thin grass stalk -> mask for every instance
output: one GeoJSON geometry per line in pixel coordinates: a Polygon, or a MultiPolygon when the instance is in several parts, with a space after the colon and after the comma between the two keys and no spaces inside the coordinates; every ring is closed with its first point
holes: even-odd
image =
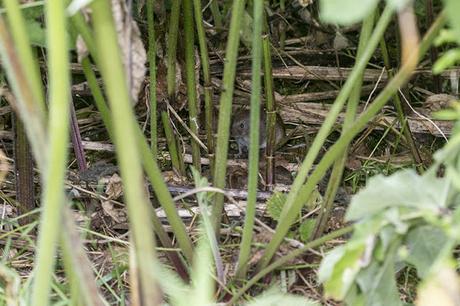
{"type": "Polygon", "coordinates": [[[158,134],[157,130],[158,128],[157,111],[156,76],[156,48],[154,20],[154,0],[148,0],[147,3],[148,46],[149,70],[150,80],[149,84],[150,106],[150,143],[152,154],[155,161],[158,156],[158,134]]]}
{"type": "MultiPolygon", "coordinates": [[[[197,98],[195,72],[194,39],[194,26],[193,13],[192,0],[184,0],[183,5],[185,49],[186,81],[188,102],[189,122],[189,126],[192,133],[198,136],[199,132],[198,107],[197,98]]],[[[191,136],[192,158],[193,165],[198,172],[201,173],[201,160],[200,147],[197,141],[191,136]]]]}
{"type": "Polygon", "coordinates": [[[265,153],[266,163],[266,178],[267,189],[270,190],[273,188],[274,180],[274,172],[275,166],[274,162],[275,140],[276,112],[275,105],[274,90],[272,72],[270,41],[268,35],[265,35],[262,40],[263,47],[264,69],[264,79],[266,102],[266,126],[264,127],[266,130],[267,140],[265,153]]]}
{"type": "MultiPolygon", "coordinates": [[[[312,236],[312,239],[317,239],[323,234],[332,209],[336,194],[340,184],[348,153],[348,145],[342,155],[338,158],[334,164],[328,184],[324,201],[316,221],[315,230],[312,236]]],[[[353,123],[356,117],[357,110],[361,95],[363,77],[359,76],[356,81],[348,102],[342,130],[347,130],[353,123]]],[[[361,31],[359,44],[357,54],[357,62],[363,53],[369,40],[374,25],[375,17],[375,13],[371,13],[363,22],[361,31]]]]}
{"type": "Polygon", "coordinates": [[[177,211],[174,202],[164,181],[157,163],[151,156],[149,152],[147,143],[139,127],[137,134],[137,139],[140,149],[145,170],[160,203],[163,208],[174,233],[184,255],[189,263],[193,262],[193,245],[186,231],[184,224],[177,211]]]}
{"type": "Polygon", "coordinates": [[[280,14],[282,18],[279,29],[280,31],[280,49],[284,51],[285,46],[286,34],[286,29],[287,25],[284,18],[285,18],[285,11],[286,9],[285,0],[280,0],[280,14]]]}
{"type": "Polygon", "coordinates": [[[292,252],[284,256],[279,258],[268,266],[260,271],[255,275],[240,289],[233,295],[231,300],[226,304],[231,305],[237,305],[237,301],[242,297],[244,293],[254,285],[261,279],[269,273],[279,268],[301,255],[307,252],[312,249],[316,248],[324,244],[329,241],[340,237],[349,233],[353,230],[353,226],[348,226],[343,228],[339,229],[320,238],[313,241],[307,243],[303,247],[292,252]]]}
{"type": "Polygon", "coordinates": [[[201,63],[203,75],[204,100],[205,112],[205,126],[207,138],[208,157],[210,160],[210,172],[214,174],[214,154],[215,150],[214,145],[214,138],[213,127],[214,117],[212,97],[212,86],[211,81],[209,57],[206,38],[206,35],[203,24],[203,18],[201,10],[201,0],[193,0],[194,8],[194,13],[197,33],[200,51],[201,63]]]}
{"type": "MultiPolygon", "coordinates": [[[[399,93],[396,93],[392,100],[394,108],[397,114],[399,121],[401,125],[401,131],[404,136],[404,138],[410,149],[413,159],[416,164],[417,171],[418,170],[420,174],[424,171],[423,166],[423,161],[420,155],[420,153],[415,142],[405,113],[399,93]]],[[[388,78],[392,78],[395,74],[391,66],[388,51],[385,40],[383,38],[380,43],[381,51],[385,67],[387,71],[388,78]]],[[[432,51],[433,47],[429,50],[432,51]]]]}
{"type": "Polygon", "coordinates": [[[252,85],[250,107],[250,143],[249,154],[248,185],[248,194],[242,238],[240,245],[236,277],[241,279],[245,279],[247,273],[251,247],[256,209],[257,187],[258,183],[259,149],[260,109],[261,83],[262,57],[262,34],[264,13],[263,0],[255,0],[253,4],[253,26],[252,49],[252,85]]]}
{"type": "MultiPolygon", "coordinates": [[[[273,238],[270,242],[264,254],[259,262],[258,267],[260,269],[267,266],[286,233],[289,229],[293,219],[291,219],[294,211],[293,205],[297,198],[299,198],[299,193],[306,179],[315,160],[332,128],[335,123],[338,116],[350,94],[357,79],[359,78],[378,44],[393,15],[393,10],[387,6],[382,15],[375,29],[367,47],[362,57],[354,67],[338,96],[336,99],[315,138],[302,164],[292,185],[281,214],[277,229],[273,238]]],[[[305,196],[303,199],[307,199],[305,196]]]]}
{"type": "MultiPolygon", "coordinates": [[[[352,140],[399,89],[410,77],[415,65],[403,65],[401,69],[363,113],[357,118],[352,126],[342,134],[340,138],[331,146],[322,159],[309,178],[306,184],[301,186],[297,196],[287,210],[283,210],[281,218],[275,233],[267,247],[264,255],[259,264],[260,269],[265,268],[282,240],[288,231],[292,223],[296,218],[300,210],[304,204],[304,199],[308,199],[316,185],[321,179],[332,164],[345,149],[352,140]]],[[[427,51],[439,31],[444,25],[446,21],[445,12],[442,12],[425,36],[419,47],[417,54],[412,54],[411,61],[418,55],[420,59],[427,51]]],[[[381,37],[379,29],[382,24],[382,19],[388,14],[384,11],[369,41],[368,46],[361,59],[354,69],[348,80],[353,78],[355,69],[366,59],[368,51],[377,44],[381,37]]],[[[344,91],[347,85],[347,81],[341,93],[344,91]]]]}
{"type": "MultiPolygon", "coordinates": [[[[146,140],[138,125],[137,128],[137,141],[140,145],[140,149],[145,170],[160,203],[164,209],[169,222],[187,260],[191,262],[193,255],[193,249],[191,241],[186,232],[185,227],[177,212],[176,207],[164,181],[157,163],[154,159],[149,148],[146,140]]],[[[94,72],[91,67],[88,57],[82,60],[83,70],[93,97],[111,139],[114,139],[113,134],[112,120],[104,97],[98,83],[94,72]]],[[[161,225],[156,214],[152,214],[154,229],[164,248],[173,248],[173,244],[164,230],[163,226],[156,226],[161,225]]],[[[186,270],[175,252],[167,252],[167,255],[179,273],[184,279],[186,275],[180,272],[186,270]],[[176,265],[175,263],[181,263],[176,265]]],[[[92,34],[84,37],[85,43],[92,45],[94,41],[92,34]]],[[[88,27],[86,24],[82,24],[82,28],[88,27]]]]}
{"type": "Polygon", "coordinates": [[[143,264],[143,269],[139,269],[139,284],[142,294],[142,299],[146,305],[158,305],[162,299],[157,284],[155,269],[156,264],[155,243],[151,219],[153,211],[145,193],[140,156],[136,140],[136,124],[129,92],[122,63],[110,5],[107,0],[100,0],[90,3],[93,11],[93,21],[96,44],[98,48],[101,72],[106,88],[107,95],[111,106],[114,137],[114,141],[117,148],[117,156],[123,181],[124,195],[127,205],[130,222],[131,236],[134,242],[136,261],[143,264]]]}
{"type": "Polygon", "coordinates": [[[211,14],[212,14],[215,25],[218,29],[223,29],[223,20],[222,15],[219,8],[218,1],[219,0],[211,0],[210,6],[211,14]]]}
{"type": "Polygon", "coordinates": [[[3,3],[6,9],[9,27],[20,59],[23,66],[27,68],[27,82],[29,83],[31,91],[37,103],[37,108],[40,113],[36,115],[46,118],[46,109],[43,86],[41,79],[39,66],[30,43],[29,37],[27,33],[26,24],[22,14],[21,9],[17,0],[4,0],[3,3]]]}
{"type": "Polygon", "coordinates": [[[82,61],[82,68],[93,98],[93,99],[100,114],[103,122],[105,126],[110,138],[113,139],[113,131],[112,120],[109,107],[106,102],[102,91],[98,83],[96,75],[93,70],[91,66],[91,61],[90,63],[89,57],[85,57],[82,61]]]}
{"type": "MultiPolygon", "coordinates": [[[[226,58],[224,66],[223,83],[222,93],[220,99],[218,126],[216,148],[216,155],[214,177],[214,186],[218,188],[224,188],[225,184],[227,160],[230,125],[232,109],[232,100],[233,96],[235,75],[238,52],[240,29],[243,14],[245,6],[245,0],[234,0],[232,8],[232,13],[226,52],[226,58]]],[[[224,196],[221,194],[215,194],[215,205],[213,208],[213,215],[214,227],[217,237],[219,232],[223,209],[224,201],[224,196]]]]}
{"type": "Polygon", "coordinates": [[[39,167],[44,167],[46,160],[46,155],[43,147],[47,142],[47,138],[45,124],[45,116],[38,104],[40,104],[35,97],[28,81],[27,72],[20,57],[20,53],[18,53],[4,21],[3,17],[0,14],[0,52],[3,68],[6,70],[9,83],[15,96],[15,107],[18,111],[18,114],[23,122],[28,122],[24,126],[27,133],[34,157],[39,167]]]}
{"type": "MultiPolygon", "coordinates": [[[[182,1],[176,0],[172,0],[172,4],[169,25],[167,51],[167,91],[170,103],[175,102],[176,82],[176,63],[177,45],[179,26],[180,7],[182,1]]],[[[161,117],[169,151],[171,156],[172,165],[180,174],[185,175],[185,164],[184,164],[180,154],[181,146],[177,140],[175,134],[171,125],[169,116],[165,106],[161,112],[161,117]]]]}
{"type": "Polygon", "coordinates": [[[62,218],[62,204],[65,198],[64,193],[64,181],[66,172],[67,150],[69,140],[70,76],[67,31],[67,26],[64,1],[47,1],[46,6],[46,13],[49,73],[49,145],[47,162],[42,168],[46,170],[43,174],[45,183],[42,198],[43,209],[40,220],[38,241],[31,301],[36,305],[48,305],[49,301],[54,263],[55,263],[56,247],[60,231],[59,229],[62,218]]]}
{"type": "Polygon", "coordinates": [[[86,47],[96,63],[98,63],[98,59],[97,56],[98,56],[96,43],[93,38],[94,35],[92,31],[85,20],[85,18],[81,12],[78,12],[72,16],[71,17],[72,26],[74,27],[85,43],[86,47]]]}
{"type": "Polygon", "coordinates": [[[172,166],[180,175],[185,175],[185,165],[182,160],[180,156],[179,147],[177,139],[176,139],[174,131],[170,121],[170,118],[167,111],[163,110],[161,113],[161,117],[167,143],[168,150],[170,154],[172,166]]]}

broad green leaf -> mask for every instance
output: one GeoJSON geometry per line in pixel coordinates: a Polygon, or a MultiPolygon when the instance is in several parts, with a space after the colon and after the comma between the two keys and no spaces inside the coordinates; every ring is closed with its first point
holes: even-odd
{"type": "Polygon", "coordinates": [[[275,192],[267,201],[266,206],[267,204],[267,212],[271,218],[275,220],[279,220],[283,207],[286,201],[287,195],[281,192],[275,192]]]}
{"type": "Polygon", "coordinates": [[[300,240],[304,242],[310,241],[309,240],[315,227],[316,221],[317,220],[311,219],[307,219],[301,224],[299,228],[300,240]]]}
{"type": "Polygon", "coordinates": [[[390,176],[386,177],[382,175],[378,175],[370,179],[366,187],[353,197],[349,208],[346,215],[346,220],[356,220],[371,216],[380,212],[390,207],[405,207],[423,210],[430,210],[437,214],[441,208],[447,207],[447,198],[449,187],[447,178],[438,178],[431,173],[420,176],[412,169],[408,169],[397,172],[390,176]]]}
{"type": "Polygon", "coordinates": [[[375,9],[379,1],[380,0],[362,0],[358,1],[354,0],[320,0],[320,16],[323,21],[331,23],[335,23],[341,25],[349,25],[360,21],[363,19],[375,9]]]}
{"type": "Polygon", "coordinates": [[[336,248],[323,259],[318,274],[319,281],[323,283],[326,296],[339,300],[343,300],[352,286],[356,276],[362,267],[361,259],[366,250],[366,244],[364,240],[352,241],[343,246],[336,248]]]}
{"type": "Polygon", "coordinates": [[[46,29],[42,28],[42,26],[39,22],[32,20],[28,19],[26,23],[26,27],[29,38],[32,45],[46,48],[47,47],[46,42],[46,29]]]}
{"type": "Polygon", "coordinates": [[[387,256],[391,256],[391,258],[386,258],[383,266],[374,261],[366,268],[359,273],[356,280],[362,292],[362,295],[365,301],[364,305],[369,306],[377,306],[392,305],[396,306],[401,305],[395,279],[394,254],[387,254],[387,256]]]}
{"type": "Polygon", "coordinates": [[[426,225],[424,226],[420,226],[413,229],[409,232],[406,238],[406,243],[409,250],[409,255],[405,260],[416,267],[419,277],[424,278],[432,267],[432,265],[436,260],[440,252],[448,239],[443,231],[440,229],[430,225],[426,225]]]}

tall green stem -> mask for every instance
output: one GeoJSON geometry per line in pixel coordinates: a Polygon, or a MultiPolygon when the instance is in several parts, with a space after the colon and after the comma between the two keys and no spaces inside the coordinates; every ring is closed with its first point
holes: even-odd
{"type": "Polygon", "coordinates": [[[201,0],[193,0],[194,6],[194,13],[200,51],[201,63],[203,74],[204,87],[205,121],[205,125],[207,138],[208,156],[210,163],[211,173],[213,173],[214,165],[214,135],[213,131],[214,123],[213,125],[214,120],[212,96],[212,86],[211,81],[209,57],[206,38],[206,35],[203,24],[203,18],[201,10],[201,0]]]}
{"type": "Polygon", "coordinates": [[[265,129],[266,129],[267,141],[265,153],[266,157],[266,180],[267,188],[271,190],[274,183],[274,172],[275,168],[273,155],[275,150],[275,137],[276,115],[272,69],[270,43],[268,35],[265,35],[262,40],[263,44],[264,72],[264,79],[266,102],[266,107],[267,119],[265,129]]]}
{"type": "Polygon", "coordinates": [[[48,129],[49,133],[49,148],[47,161],[45,167],[44,180],[45,184],[42,199],[43,210],[40,222],[34,278],[31,301],[36,305],[48,305],[49,301],[53,268],[55,260],[56,246],[59,235],[59,228],[62,217],[62,204],[65,198],[64,193],[64,183],[66,168],[69,133],[70,78],[67,30],[64,1],[47,1],[46,6],[46,12],[49,72],[49,106],[50,112],[48,129]]]}
{"type": "Polygon", "coordinates": [[[249,159],[248,182],[248,193],[246,210],[245,215],[245,219],[238,261],[237,277],[241,279],[245,278],[247,272],[251,246],[256,208],[256,203],[258,176],[259,152],[259,138],[260,116],[261,77],[262,59],[262,39],[261,39],[263,24],[263,0],[255,0],[253,10],[253,27],[252,50],[252,86],[251,97],[250,120],[250,138],[249,159]]]}
{"type": "MultiPolygon", "coordinates": [[[[185,37],[185,53],[186,75],[187,94],[188,100],[189,122],[189,126],[192,133],[198,136],[199,134],[199,124],[198,115],[197,96],[196,89],[195,70],[194,47],[194,32],[193,13],[192,0],[184,0],[183,3],[184,27],[185,37]]],[[[200,147],[197,141],[191,136],[192,152],[192,158],[193,164],[196,170],[201,173],[201,162],[200,147]]]]}
{"type": "Polygon", "coordinates": [[[152,154],[154,159],[156,160],[158,155],[158,137],[157,108],[156,85],[156,44],[155,40],[154,17],[154,0],[147,0],[147,13],[148,35],[148,48],[149,66],[150,82],[149,86],[150,102],[150,132],[151,142],[150,140],[152,154]]]}
{"type": "MultiPolygon", "coordinates": [[[[218,188],[224,188],[225,184],[227,160],[229,135],[231,116],[235,74],[238,54],[239,38],[241,22],[245,5],[245,0],[235,0],[233,3],[231,21],[228,42],[227,40],[226,59],[224,69],[222,93],[220,99],[217,140],[216,147],[216,155],[214,177],[214,186],[218,188]]],[[[213,217],[216,234],[218,236],[222,216],[224,200],[223,194],[215,194],[215,205],[213,208],[213,217]]]]}
{"type": "Polygon", "coordinates": [[[121,57],[110,6],[108,0],[99,0],[91,3],[96,43],[99,53],[100,69],[106,88],[106,92],[111,106],[114,137],[114,141],[117,148],[117,155],[124,187],[124,195],[127,205],[131,232],[137,263],[142,263],[143,268],[139,270],[139,285],[141,289],[142,299],[146,305],[157,305],[161,299],[155,276],[155,245],[150,216],[153,212],[144,189],[144,184],[140,160],[141,156],[136,141],[136,122],[133,111],[124,71],[121,61],[121,57]]]}
{"type": "MultiPolygon", "coordinates": [[[[167,91],[169,100],[172,104],[175,100],[176,82],[176,59],[179,25],[180,7],[182,1],[176,0],[172,0],[172,4],[170,17],[168,34],[167,65],[167,91]]],[[[170,121],[166,106],[163,106],[161,112],[161,117],[169,151],[171,156],[172,165],[177,171],[183,175],[185,175],[185,166],[181,157],[180,145],[176,138],[172,127],[170,121]]]]}

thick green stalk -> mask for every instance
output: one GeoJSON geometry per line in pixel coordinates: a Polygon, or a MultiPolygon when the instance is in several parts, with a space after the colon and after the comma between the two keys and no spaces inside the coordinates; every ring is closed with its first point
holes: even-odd
{"type": "Polygon", "coordinates": [[[281,215],[274,238],[269,244],[259,264],[259,269],[265,267],[269,262],[285,234],[289,229],[292,222],[286,215],[293,210],[293,204],[299,196],[299,192],[303,185],[315,160],[332,128],[335,123],[338,116],[350,94],[357,79],[359,78],[378,44],[393,15],[393,10],[387,6],[380,19],[377,25],[366,49],[361,59],[355,66],[331,108],[311,146],[298,172],[297,176],[292,185],[284,206],[281,215]]]}
{"type": "Polygon", "coordinates": [[[178,242],[185,257],[189,263],[193,262],[193,245],[187,233],[183,222],[177,212],[176,207],[162,176],[161,171],[156,162],[152,157],[149,151],[147,143],[141,132],[140,128],[138,128],[137,137],[138,144],[140,147],[144,168],[160,203],[164,210],[178,242]]]}
{"type": "MultiPolygon", "coordinates": [[[[183,3],[184,28],[185,44],[185,49],[186,81],[188,102],[189,122],[189,126],[192,133],[198,136],[199,134],[199,123],[198,116],[197,95],[196,90],[195,69],[194,46],[194,30],[193,13],[192,0],[184,0],[183,3]]],[[[198,172],[201,173],[201,162],[200,147],[197,141],[192,137],[191,141],[192,149],[192,157],[193,165],[198,172]]]]}
{"type": "Polygon", "coordinates": [[[223,29],[223,21],[222,14],[221,14],[217,0],[211,0],[210,6],[212,17],[213,15],[214,22],[216,27],[221,30],[223,29]]]}
{"type": "Polygon", "coordinates": [[[266,183],[269,190],[273,189],[274,179],[274,170],[275,168],[273,155],[275,150],[275,137],[276,115],[274,92],[271,57],[270,42],[268,35],[265,35],[262,40],[263,46],[264,70],[264,79],[266,102],[266,117],[267,119],[265,129],[266,129],[267,141],[265,153],[266,157],[266,183]]]}
{"type": "MultiPolygon", "coordinates": [[[[179,25],[180,7],[182,1],[176,0],[172,0],[172,4],[170,17],[168,34],[167,57],[167,92],[170,103],[175,102],[176,80],[176,62],[177,46],[179,25]]],[[[181,157],[180,148],[181,147],[175,136],[175,134],[169,121],[169,116],[165,106],[161,111],[161,117],[169,151],[171,156],[172,165],[177,171],[183,175],[185,175],[185,165],[181,157]]]]}
{"type": "Polygon", "coordinates": [[[146,196],[140,160],[140,154],[136,140],[136,122],[133,112],[132,105],[123,67],[110,5],[107,0],[99,0],[91,2],[91,7],[93,11],[93,21],[96,44],[99,52],[100,69],[105,85],[108,98],[111,105],[114,140],[117,150],[117,157],[123,182],[125,200],[127,204],[131,233],[134,244],[135,261],[142,264],[143,268],[138,270],[139,284],[143,302],[147,305],[157,305],[161,299],[161,295],[157,289],[155,268],[156,264],[155,249],[155,243],[151,219],[153,212],[146,196]]]}
{"type": "Polygon", "coordinates": [[[151,139],[150,142],[152,154],[154,159],[156,160],[158,155],[158,135],[157,131],[158,127],[157,116],[157,108],[156,85],[156,44],[155,40],[154,17],[154,0],[147,0],[147,14],[148,36],[148,48],[149,66],[150,82],[149,86],[150,102],[150,135],[151,139]]]}
{"type": "MultiPolygon", "coordinates": [[[[326,226],[341,180],[347,157],[348,146],[341,156],[336,160],[332,169],[330,180],[329,180],[323,205],[316,220],[315,231],[312,238],[315,239],[321,236],[326,226]]],[[[347,108],[343,125],[342,130],[347,130],[353,123],[355,119],[359,102],[360,101],[362,85],[362,75],[356,81],[347,104],[347,108]]],[[[358,61],[365,49],[373,29],[375,18],[375,14],[370,14],[363,22],[357,54],[357,59],[358,61]]]]}
{"type": "Polygon", "coordinates": [[[206,35],[203,24],[203,18],[201,10],[201,0],[193,0],[194,6],[194,13],[200,51],[201,63],[203,74],[203,78],[205,113],[205,125],[207,138],[208,156],[210,163],[211,173],[213,173],[214,165],[214,154],[215,150],[214,145],[214,135],[213,131],[214,123],[213,125],[214,120],[212,96],[212,86],[211,81],[209,57],[206,38],[206,35]]]}
{"type": "Polygon", "coordinates": [[[263,24],[263,0],[255,0],[253,10],[253,27],[252,50],[252,83],[250,117],[250,138],[249,159],[248,182],[248,191],[247,204],[245,214],[245,218],[239,256],[236,276],[241,279],[245,279],[248,268],[248,263],[250,254],[256,208],[257,187],[258,179],[259,149],[260,106],[261,86],[262,50],[262,39],[261,39],[263,24]]]}
{"type": "Polygon", "coordinates": [[[279,30],[280,32],[280,49],[283,50],[284,50],[285,46],[286,34],[286,29],[287,25],[284,18],[285,18],[285,0],[280,0],[280,14],[283,19],[280,22],[279,30]]]}
{"type": "Polygon", "coordinates": [[[37,108],[40,112],[38,116],[46,117],[46,108],[43,89],[39,67],[33,52],[30,42],[26,27],[26,24],[17,0],[4,0],[3,3],[6,9],[9,27],[16,47],[16,50],[23,66],[27,68],[27,82],[28,82],[32,93],[37,104],[37,108]]]}
{"type": "MultiPolygon", "coordinates": [[[[238,54],[239,38],[241,22],[245,5],[245,0],[235,0],[233,3],[231,20],[226,52],[226,58],[224,66],[223,85],[220,102],[216,150],[216,155],[214,177],[214,186],[218,188],[224,188],[225,184],[227,160],[230,125],[235,74],[238,54]]],[[[224,198],[222,194],[215,194],[215,205],[213,208],[213,217],[216,234],[218,236],[223,210],[224,198]]]]}
{"type": "MultiPolygon", "coordinates": [[[[406,65],[401,68],[401,69],[363,113],[355,120],[353,125],[346,131],[341,136],[331,148],[327,152],[309,178],[306,184],[302,185],[295,198],[288,205],[287,201],[282,212],[282,216],[278,225],[275,233],[267,247],[262,259],[259,263],[259,269],[266,267],[284,237],[287,233],[292,223],[296,218],[300,210],[304,204],[304,199],[308,199],[315,186],[325,174],[327,170],[338,157],[346,148],[352,140],[365,126],[410,77],[412,72],[415,67],[406,65]]],[[[368,43],[368,47],[354,69],[338,97],[340,97],[347,87],[347,85],[351,79],[353,85],[356,80],[355,71],[360,67],[364,60],[368,59],[368,55],[375,47],[378,43],[391,15],[386,9],[383,13],[368,43]],[[379,28],[383,26],[383,30],[379,28]]],[[[425,54],[436,35],[445,23],[445,11],[439,15],[437,20],[426,34],[424,39],[420,45],[418,53],[411,55],[420,57],[425,54]]],[[[336,104],[339,98],[335,102],[333,108],[336,104]]]]}
{"type": "Polygon", "coordinates": [[[67,159],[67,151],[69,136],[70,76],[67,31],[64,1],[47,1],[46,6],[46,12],[49,73],[49,108],[50,112],[48,129],[49,133],[49,144],[44,176],[44,190],[42,196],[42,206],[43,210],[40,221],[34,277],[32,292],[32,302],[36,305],[48,305],[49,301],[54,263],[55,262],[56,246],[60,232],[59,228],[62,218],[62,204],[65,198],[64,193],[64,183],[67,159]]]}

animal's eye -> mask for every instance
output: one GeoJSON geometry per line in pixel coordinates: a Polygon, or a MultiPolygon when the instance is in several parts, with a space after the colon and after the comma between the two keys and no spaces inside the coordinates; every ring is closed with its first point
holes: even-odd
{"type": "Polygon", "coordinates": [[[241,126],[239,127],[243,129],[245,126],[244,122],[243,122],[239,125],[241,126]]]}

